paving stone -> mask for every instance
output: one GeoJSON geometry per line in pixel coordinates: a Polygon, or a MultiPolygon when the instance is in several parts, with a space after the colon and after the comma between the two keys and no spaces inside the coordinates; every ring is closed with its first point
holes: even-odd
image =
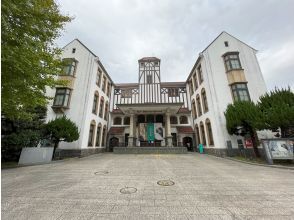
{"type": "Polygon", "coordinates": [[[106,153],[84,158],[37,166],[24,167],[15,169],[2,170],[2,219],[56,219],[60,220],[67,219],[156,219],[274,219],[293,219],[294,213],[294,170],[283,170],[245,164],[214,157],[192,153],[177,155],[119,155],[106,153]],[[136,187],[138,192],[131,194],[121,194],[120,189],[126,187],[136,187]],[[157,181],[170,179],[176,183],[172,186],[157,186],[157,181]],[[107,175],[93,175],[100,170],[110,171],[107,175]]]}

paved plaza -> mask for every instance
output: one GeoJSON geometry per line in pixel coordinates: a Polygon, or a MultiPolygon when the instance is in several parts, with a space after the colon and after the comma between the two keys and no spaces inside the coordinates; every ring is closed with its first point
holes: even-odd
{"type": "Polygon", "coordinates": [[[28,219],[32,220],[49,219],[134,219],[138,220],[145,219],[264,219],[294,219],[294,171],[246,164],[212,156],[193,153],[177,155],[122,155],[106,153],[83,158],[67,160],[44,165],[2,170],[2,219],[28,219]],[[172,180],[175,184],[171,186],[161,186],[156,183],[161,180],[172,180]]]}

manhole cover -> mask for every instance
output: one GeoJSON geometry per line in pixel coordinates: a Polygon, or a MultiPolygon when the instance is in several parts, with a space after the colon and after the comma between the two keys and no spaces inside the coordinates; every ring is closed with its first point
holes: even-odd
{"type": "Polygon", "coordinates": [[[126,187],[124,188],[123,188],[119,191],[123,194],[131,194],[137,192],[137,189],[133,187],[126,187]]]}
{"type": "Polygon", "coordinates": [[[96,175],[105,175],[109,173],[109,171],[98,171],[93,173],[96,175]]]}
{"type": "Polygon", "coordinates": [[[165,186],[171,186],[175,184],[173,181],[169,180],[161,180],[157,182],[158,185],[165,186]]]}

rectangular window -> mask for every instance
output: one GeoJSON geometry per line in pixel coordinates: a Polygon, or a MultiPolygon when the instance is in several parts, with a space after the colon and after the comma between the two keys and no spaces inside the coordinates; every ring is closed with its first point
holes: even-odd
{"type": "Polygon", "coordinates": [[[230,53],[226,55],[224,55],[224,61],[225,63],[226,71],[242,69],[239,57],[239,53],[237,52],[233,52],[235,53],[230,53]]]}
{"type": "Polygon", "coordinates": [[[202,68],[200,64],[198,68],[197,67],[198,75],[199,83],[200,85],[203,81],[203,77],[202,68]]]}
{"type": "Polygon", "coordinates": [[[152,84],[152,80],[153,82],[152,78],[152,74],[151,73],[147,73],[147,77],[146,75],[147,79],[146,77],[147,84],[152,84]]]}
{"type": "Polygon", "coordinates": [[[102,87],[102,91],[105,92],[106,90],[106,78],[107,77],[103,76],[102,87]]]}
{"type": "Polygon", "coordinates": [[[103,113],[104,101],[102,98],[100,101],[99,113],[99,117],[103,118],[103,113]]]}
{"type": "Polygon", "coordinates": [[[100,87],[101,82],[102,72],[100,68],[98,67],[96,78],[96,84],[100,87]]]}
{"type": "Polygon", "coordinates": [[[193,84],[191,79],[188,84],[189,84],[189,91],[191,96],[192,96],[194,92],[193,89],[193,84]]]}
{"type": "Polygon", "coordinates": [[[109,98],[111,91],[111,86],[110,82],[108,82],[107,95],[109,98]]]}
{"type": "Polygon", "coordinates": [[[179,89],[177,88],[169,88],[168,91],[168,96],[171,97],[178,97],[179,95],[179,89]]]}
{"type": "Polygon", "coordinates": [[[66,58],[67,59],[63,59],[64,64],[63,71],[62,75],[74,76],[75,74],[76,65],[76,61],[74,59],[66,58]]]}
{"type": "Polygon", "coordinates": [[[195,88],[196,91],[198,87],[198,85],[197,76],[196,71],[193,76],[195,88]]]}
{"type": "Polygon", "coordinates": [[[237,84],[233,84],[231,87],[234,100],[235,101],[250,101],[250,98],[247,86],[245,83],[239,83],[237,84]]]}
{"type": "Polygon", "coordinates": [[[56,91],[55,97],[53,105],[54,106],[68,107],[69,103],[70,95],[71,94],[71,90],[67,88],[57,88],[56,91]]]}

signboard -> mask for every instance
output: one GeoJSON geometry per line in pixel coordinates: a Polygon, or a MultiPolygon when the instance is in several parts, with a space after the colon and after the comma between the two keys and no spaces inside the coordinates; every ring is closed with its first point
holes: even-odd
{"type": "Polygon", "coordinates": [[[150,141],[154,141],[155,140],[154,129],[154,124],[152,123],[148,123],[147,126],[147,140],[150,141]]]}
{"type": "Polygon", "coordinates": [[[246,148],[252,148],[253,146],[253,144],[252,139],[245,139],[245,144],[246,148]]]}
{"type": "Polygon", "coordinates": [[[292,160],[294,159],[293,152],[293,148],[294,140],[288,139],[270,139],[268,140],[262,140],[263,144],[268,156],[271,158],[269,159],[288,159],[292,160]]]}

